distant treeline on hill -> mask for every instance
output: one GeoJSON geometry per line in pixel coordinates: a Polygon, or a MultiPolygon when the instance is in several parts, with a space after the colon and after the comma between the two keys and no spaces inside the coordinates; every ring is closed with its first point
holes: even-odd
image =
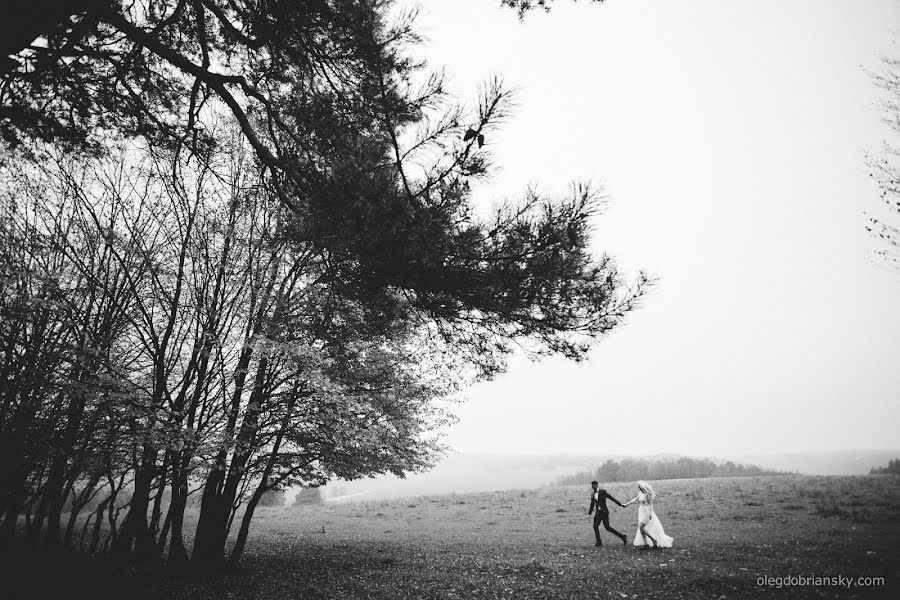
{"type": "Polygon", "coordinates": [[[558,485],[570,485],[583,484],[592,480],[603,482],[621,482],[643,480],[676,479],[773,475],[787,475],[783,471],[766,470],[754,465],[737,464],[729,461],[719,465],[708,459],[698,459],[686,457],[675,459],[655,460],[626,458],[619,461],[608,460],[594,472],[585,471],[557,479],[558,485]]]}
{"type": "Polygon", "coordinates": [[[900,474],[900,459],[891,459],[886,467],[875,467],[870,470],[870,474],[900,474]]]}

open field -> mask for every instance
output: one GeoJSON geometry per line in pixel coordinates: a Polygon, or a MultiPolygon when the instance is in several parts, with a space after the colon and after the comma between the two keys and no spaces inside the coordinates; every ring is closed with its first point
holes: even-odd
{"type": "MultiPolygon", "coordinates": [[[[260,509],[242,568],[235,573],[175,574],[153,565],[127,566],[76,556],[49,559],[21,556],[8,561],[0,572],[0,598],[182,598],[186,599],[255,598],[262,600],[322,598],[513,598],[517,600],[565,598],[865,598],[898,597],[900,576],[900,477],[815,477],[782,477],[656,481],[657,513],[676,544],[673,549],[640,551],[630,546],[636,526],[636,507],[611,507],[611,524],[629,535],[627,548],[603,530],[605,547],[596,549],[587,513],[588,486],[426,497],[376,502],[260,509]],[[757,585],[758,577],[880,577],[885,581],[879,586],[818,585],[781,587],[757,585]]],[[[607,490],[622,502],[633,496],[634,485],[609,484],[607,490]]]]}

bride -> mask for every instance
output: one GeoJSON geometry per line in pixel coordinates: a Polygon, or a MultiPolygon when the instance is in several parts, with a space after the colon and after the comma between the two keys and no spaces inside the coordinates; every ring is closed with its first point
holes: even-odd
{"type": "Polygon", "coordinates": [[[652,487],[646,481],[637,481],[638,492],[637,496],[624,504],[625,507],[637,501],[640,503],[638,513],[638,529],[632,544],[637,547],[649,546],[648,538],[654,547],[663,548],[672,548],[673,538],[665,534],[661,523],[653,511],[653,501],[656,495],[652,487]]]}

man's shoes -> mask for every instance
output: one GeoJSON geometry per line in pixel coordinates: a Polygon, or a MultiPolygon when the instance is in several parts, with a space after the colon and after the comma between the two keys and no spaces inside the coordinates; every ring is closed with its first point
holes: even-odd
{"type": "Polygon", "coordinates": [[[601,547],[604,545],[600,542],[597,542],[593,545],[596,547],[601,547]]]}
{"type": "Polygon", "coordinates": [[[622,536],[622,539],[623,545],[627,546],[627,537],[624,533],[622,536]]]}

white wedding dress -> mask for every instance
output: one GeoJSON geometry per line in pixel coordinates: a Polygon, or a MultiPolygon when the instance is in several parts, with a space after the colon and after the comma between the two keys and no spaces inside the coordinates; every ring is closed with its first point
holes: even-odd
{"type": "Polygon", "coordinates": [[[655,514],[653,507],[652,500],[648,494],[642,492],[638,494],[639,505],[638,514],[638,529],[633,540],[633,545],[637,547],[649,546],[654,547],[653,542],[648,538],[645,545],[644,538],[640,530],[640,526],[644,525],[645,531],[657,542],[657,547],[664,548],[671,548],[673,544],[673,538],[665,534],[663,527],[659,519],[655,514]]]}

